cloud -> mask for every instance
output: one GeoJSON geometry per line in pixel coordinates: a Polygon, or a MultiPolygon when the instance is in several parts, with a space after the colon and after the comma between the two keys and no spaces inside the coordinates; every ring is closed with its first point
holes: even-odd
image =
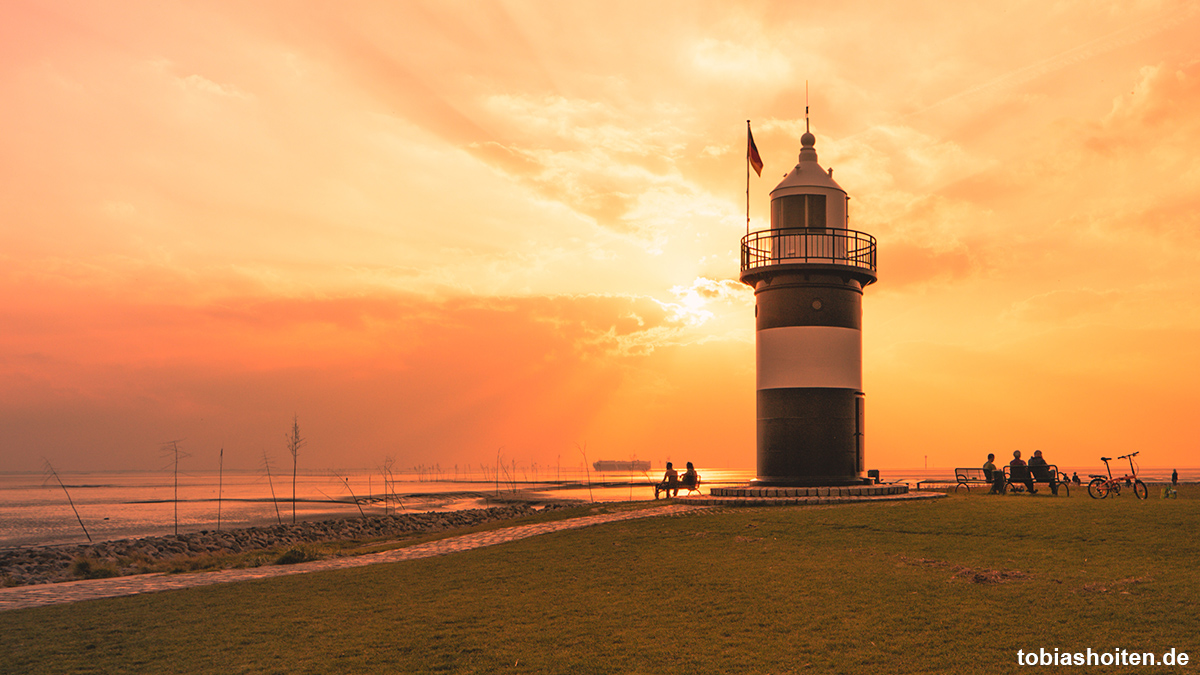
{"type": "MultiPolygon", "coordinates": [[[[1193,18],[1200,9],[1192,3],[1182,3],[1160,14],[1156,6],[1138,8],[1118,3],[1109,6],[1108,20],[1116,20],[1119,27],[1110,32],[1006,72],[990,80],[976,84],[910,114],[925,115],[937,108],[947,106],[992,105],[1011,96],[1011,92],[1058,71],[1096,59],[1112,51],[1151,38],[1193,18]],[[1128,19],[1130,8],[1156,12],[1148,18],[1128,19]]],[[[1066,3],[1055,8],[1064,15],[1079,11],[1084,5],[1072,6],[1066,3]]]]}
{"type": "Polygon", "coordinates": [[[691,327],[702,326],[715,316],[711,305],[752,304],[753,300],[750,289],[739,282],[731,279],[719,280],[698,277],[689,285],[672,287],[671,292],[679,300],[673,303],[663,302],[658,303],[670,312],[673,319],[682,322],[691,327]]]}
{"type": "Polygon", "coordinates": [[[681,346],[704,341],[691,293],[709,302],[736,297],[736,290],[721,282],[698,279],[677,304],[644,297],[594,295],[517,297],[437,298],[398,293],[338,297],[210,296],[202,292],[183,293],[181,303],[137,301],[117,294],[95,295],[85,286],[25,283],[33,298],[0,307],[7,330],[0,338],[1,398],[8,437],[5,469],[20,469],[39,455],[70,458],[75,468],[97,468],[112,461],[138,467],[163,438],[187,437],[194,447],[236,438],[242,447],[273,447],[278,424],[295,412],[311,431],[314,463],[327,466],[370,462],[386,449],[406,461],[430,455],[470,457],[504,443],[523,456],[545,458],[585,436],[607,438],[591,426],[625,390],[673,380],[681,346]]]}
{"type": "Polygon", "coordinates": [[[192,74],[181,78],[176,77],[176,81],[185,88],[194,90],[223,97],[239,98],[244,99],[249,96],[232,85],[216,83],[197,74],[192,74]]]}
{"type": "Polygon", "coordinates": [[[1110,112],[1100,121],[1098,127],[1117,143],[1126,144],[1142,140],[1147,136],[1174,135],[1183,131],[1193,132],[1197,124],[1193,117],[1187,114],[1188,108],[1200,99],[1200,60],[1183,63],[1161,63],[1151,66],[1143,66],[1130,92],[1114,98],[1110,112]],[[1129,133],[1137,134],[1133,138],[1127,137],[1129,133]]]}
{"type": "Polygon", "coordinates": [[[770,85],[789,78],[793,70],[792,65],[787,57],[777,49],[754,41],[740,43],[708,37],[701,40],[691,48],[691,57],[694,68],[703,77],[733,81],[743,86],[759,83],[770,85]]]}
{"type": "MultiPolygon", "coordinates": [[[[1120,393],[1179,383],[1161,378],[1192,362],[1200,240],[1200,176],[1195,3],[1056,3],[1039,14],[970,5],[621,4],[587,2],[531,5],[382,4],[332,8],[318,3],[116,7],[12,5],[0,8],[0,147],[1,391],[25,448],[98,448],[117,457],[181,434],[208,443],[222,430],[251,443],[277,441],[276,421],[301,412],[325,448],[360,448],[367,463],[379,452],[431,459],[508,445],[543,449],[587,441],[616,453],[753,448],[752,295],[736,281],[739,239],[745,228],[744,121],[750,117],[771,176],[794,164],[804,105],[811,103],[820,157],[851,194],[851,225],[879,238],[880,280],[864,298],[874,452],[992,442],[993,430],[1071,440],[1050,411],[1067,405],[1075,428],[1111,428],[1120,393]],[[1142,327],[1137,337],[1115,339],[1107,328],[1142,327]]],[[[751,179],[751,226],[764,226],[771,180],[751,179]]],[[[1187,387],[1179,400],[1150,396],[1164,410],[1196,401],[1187,387]]]]}
{"type": "MultiPolygon", "coordinates": [[[[870,233],[878,239],[880,276],[890,290],[921,284],[963,278],[979,272],[986,263],[985,250],[976,248],[992,234],[993,207],[945,190],[967,177],[986,173],[997,165],[993,159],[975,156],[957,143],[905,126],[876,126],[847,138],[828,138],[818,133],[817,150],[823,167],[836,168],[835,178],[850,194],[850,228],[870,233]]],[[[806,126],[802,120],[769,120],[763,124],[763,129],[800,135],[806,126]]]]}
{"type": "Polygon", "coordinates": [[[487,98],[483,105],[504,142],[473,143],[470,147],[520,181],[535,188],[540,193],[595,219],[598,224],[624,234],[633,234],[649,241],[652,247],[660,235],[633,212],[646,193],[665,189],[696,193],[697,189],[679,175],[674,159],[689,139],[677,123],[680,112],[667,109],[661,104],[646,110],[614,107],[610,102],[549,96],[494,95],[487,98]]]}
{"type": "Polygon", "coordinates": [[[1064,324],[1080,317],[1102,315],[1111,316],[1117,314],[1114,306],[1126,299],[1127,293],[1115,290],[1073,289],[1049,291],[1014,303],[1011,311],[1013,318],[1050,324],[1064,324]]]}
{"type": "Polygon", "coordinates": [[[609,153],[642,156],[652,153],[662,153],[669,149],[671,128],[663,123],[647,127],[635,124],[629,110],[616,108],[608,102],[582,99],[570,99],[560,96],[535,96],[507,94],[497,94],[486,97],[482,107],[495,118],[506,132],[523,140],[551,145],[556,142],[565,143],[574,148],[594,148],[609,153]]]}

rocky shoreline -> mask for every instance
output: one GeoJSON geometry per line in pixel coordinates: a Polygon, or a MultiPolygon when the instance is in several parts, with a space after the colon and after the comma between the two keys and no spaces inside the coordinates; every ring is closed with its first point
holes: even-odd
{"type": "MultiPolygon", "coordinates": [[[[429,533],[528,516],[539,511],[526,503],[499,507],[447,512],[410,513],[349,519],[328,520],[220,531],[205,531],[169,536],[148,537],[77,545],[27,547],[0,550],[0,585],[6,587],[49,583],[110,576],[124,576],[147,572],[150,564],[171,561],[180,563],[180,569],[187,569],[187,562],[201,557],[248,553],[340,540],[368,540],[394,536],[429,533]]],[[[274,564],[289,561],[282,558],[262,558],[246,565],[274,564]]],[[[542,510],[563,506],[551,503],[542,510]]]]}

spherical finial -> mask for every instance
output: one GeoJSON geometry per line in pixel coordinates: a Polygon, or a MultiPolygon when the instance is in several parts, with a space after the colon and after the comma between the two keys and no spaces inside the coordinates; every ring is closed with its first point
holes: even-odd
{"type": "Polygon", "coordinates": [[[807,131],[801,136],[801,143],[804,148],[813,148],[815,145],[815,136],[811,132],[807,131]]]}

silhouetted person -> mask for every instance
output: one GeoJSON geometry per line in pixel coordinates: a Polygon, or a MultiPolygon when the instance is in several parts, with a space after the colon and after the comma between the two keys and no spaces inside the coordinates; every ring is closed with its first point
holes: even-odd
{"type": "Polygon", "coordinates": [[[671,462],[667,462],[663,481],[655,486],[655,499],[658,499],[660,491],[667,493],[667,498],[677,496],[679,485],[678,471],[674,470],[671,462]]]}
{"type": "Polygon", "coordinates": [[[1073,472],[1072,480],[1073,484],[1077,486],[1081,485],[1081,480],[1078,475],[1077,472],[1073,472]]]}
{"type": "Polygon", "coordinates": [[[686,462],[686,470],[681,479],[681,484],[690,490],[697,488],[698,476],[692,462],[686,462]]]}
{"type": "Polygon", "coordinates": [[[1003,471],[997,468],[994,462],[995,457],[994,453],[989,453],[985,462],[982,467],[987,481],[991,483],[991,488],[988,494],[1003,494],[1005,486],[1004,480],[1003,471]]]}
{"type": "Polygon", "coordinates": [[[1048,467],[1047,463],[1043,457],[1041,450],[1035,450],[1034,456],[1030,459],[1028,464],[1033,480],[1044,481],[1049,482],[1053,494],[1057,496],[1057,476],[1052,474],[1048,467]]]}
{"type": "Polygon", "coordinates": [[[1026,486],[1030,494],[1036,493],[1029,469],[1025,461],[1021,459],[1021,453],[1018,449],[1013,452],[1013,459],[1010,463],[1010,477],[1021,482],[1026,486]]]}
{"type": "Polygon", "coordinates": [[[1172,486],[1177,486],[1178,482],[1178,475],[1177,470],[1172,470],[1171,480],[1172,486]]]}
{"type": "Polygon", "coordinates": [[[993,472],[997,469],[994,463],[995,453],[989,453],[985,462],[982,466],[985,476],[985,480],[992,481],[993,477],[993,472]]]}

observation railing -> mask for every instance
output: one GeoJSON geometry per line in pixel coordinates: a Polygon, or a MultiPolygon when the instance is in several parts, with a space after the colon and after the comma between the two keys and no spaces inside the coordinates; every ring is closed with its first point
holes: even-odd
{"type": "Polygon", "coordinates": [[[743,276],[773,265],[807,264],[849,266],[867,273],[873,282],[876,271],[876,241],[873,236],[859,231],[831,228],[788,228],[764,230],[751,233],[742,239],[741,252],[741,271],[743,276]]]}

